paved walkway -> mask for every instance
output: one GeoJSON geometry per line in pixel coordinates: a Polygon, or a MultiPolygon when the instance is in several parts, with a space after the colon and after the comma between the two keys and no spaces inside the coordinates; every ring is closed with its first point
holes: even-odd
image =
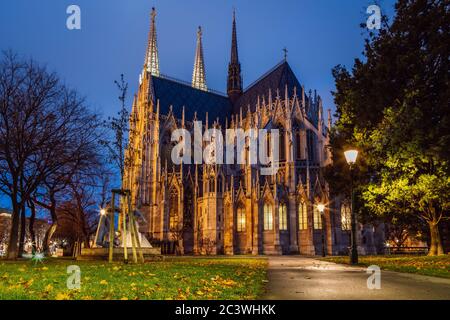
{"type": "Polygon", "coordinates": [[[268,292],[264,298],[269,299],[292,300],[324,299],[333,300],[357,300],[362,299],[366,300],[381,299],[389,300],[402,299],[408,300],[423,299],[441,299],[450,300],[450,279],[446,279],[410,274],[387,271],[381,271],[381,289],[368,290],[367,285],[367,280],[370,275],[366,273],[366,268],[352,267],[301,256],[275,256],[269,257],[268,286],[268,292]]]}

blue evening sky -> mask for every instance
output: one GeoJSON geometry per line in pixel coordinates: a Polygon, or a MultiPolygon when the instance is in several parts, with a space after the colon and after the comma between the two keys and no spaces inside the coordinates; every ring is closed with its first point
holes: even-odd
{"type": "Polygon", "coordinates": [[[0,2],[0,49],[11,49],[23,56],[33,58],[59,74],[65,82],[85,96],[92,107],[105,115],[113,115],[118,109],[117,91],[113,82],[123,73],[130,85],[129,98],[135,92],[138,84],[138,76],[143,64],[149,26],[149,13],[153,5],[157,10],[157,26],[160,69],[162,73],[186,81],[191,81],[197,28],[200,24],[203,29],[203,42],[207,82],[209,88],[225,92],[227,69],[230,52],[232,9],[236,8],[239,54],[245,87],[283,59],[283,48],[287,46],[289,63],[300,81],[308,89],[316,89],[323,99],[325,109],[334,108],[331,93],[335,86],[330,70],[339,63],[351,68],[355,57],[361,57],[365,32],[358,25],[367,20],[366,7],[377,2],[384,13],[392,17],[394,0],[236,0],[232,1],[218,0],[211,1],[193,0],[38,0],[11,0],[0,2]],[[66,25],[66,7],[75,3],[81,7],[81,30],[67,30],[66,25]]]}

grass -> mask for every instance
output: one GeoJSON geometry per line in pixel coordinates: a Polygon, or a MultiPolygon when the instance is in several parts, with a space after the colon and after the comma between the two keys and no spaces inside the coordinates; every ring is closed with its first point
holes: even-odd
{"type": "MultiPolygon", "coordinates": [[[[441,277],[446,278],[450,278],[450,255],[435,256],[389,255],[383,256],[360,256],[358,265],[363,266],[378,265],[381,269],[395,271],[399,272],[414,273],[423,275],[441,277]]],[[[327,261],[344,264],[349,264],[349,256],[340,256],[338,257],[329,257],[321,259],[327,261]]]]}
{"type": "Polygon", "coordinates": [[[263,294],[266,278],[267,260],[262,258],[196,258],[184,257],[158,262],[150,262],[136,265],[130,264],[126,265],[118,262],[110,264],[102,261],[79,261],[51,258],[36,264],[30,261],[0,261],[0,300],[23,299],[79,300],[104,299],[178,299],[255,299],[263,294]],[[78,265],[81,270],[81,289],[67,290],[67,280],[70,275],[66,272],[69,265],[78,265]]]}

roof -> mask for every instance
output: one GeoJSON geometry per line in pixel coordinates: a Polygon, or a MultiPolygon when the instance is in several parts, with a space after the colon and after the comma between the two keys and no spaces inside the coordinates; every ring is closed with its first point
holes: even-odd
{"type": "MultiPolygon", "coordinates": [[[[294,87],[300,93],[301,85],[291,68],[286,60],[284,60],[278,64],[246,88],[243,94],[233,105],[227,96],[211,90],[205,91],[193,87],[188,83],[162,75],[158,76],[152,76],[152,90],[155,101],[159,99],[161,114],[168,114],[171,105],[175,118],[182,119],[182,108],[185,107],[185,117],[187,121],[193,120],[196,111],[198,120],[205,120],[207,111],[210,123],[218,118],[221,122],[232,113],[239,114],[241,107],[245,115],[250,105],[250,111],[255,112],[258,98],[264,97],[267,103],[269,96],[269,89],[274,99],[278,91],[280,96],[284,98],[286,84],[288,89],[288,93],[290,97],[294,95],[294,87]]],[[[307,110],[307,118],[315,125],[317,125],[317,110],[313,107],[307,110]]],[[[306,102],[308,107],[309,97],[305,96],[306,102]]]]}
{"type": "Polygon", "coordinates": [[[258,96],[262,99],[263,95],[268,102],[269,88],[274,98],[278,89],[280,96],[284,97],[286,84],[287,84],[289,96],[293,96],[295,86],[300,91],[301,85],[286,60],[284,60],[278,64],[253,83],[247,88],[245,90],[243,94],[236,102],[234,108],[234,112],[237,114],[242,107],[244,114],[247,110],[249,105],[252,112],[255,112],[258,96]]]}
{"type": "Polygon", "coordinates": [[[161,114],[168,114],[171,105],[175,118],[182,119],[182,108],[185,107],[185,117],[187,121],[193,120],[195,111],[197,113],[197,117],[200,121],[206,118],[206,112],[208,112],[209,121],[214,121],[216,118],[223,119],[231,113],[231,103],[227,96],[210,91],[206,91],[194,88],[189,84],[163,76],[152,76],[152,86],[154,99],[159,101],[161,114]]]}

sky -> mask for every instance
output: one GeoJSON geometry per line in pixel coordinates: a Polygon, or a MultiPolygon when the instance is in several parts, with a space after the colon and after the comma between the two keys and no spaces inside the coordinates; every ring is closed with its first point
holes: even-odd
{"type": "Polygon", "coordinates": [[[38,0],[1,0],[0,5],[0,50],[10,49],[26,58],[32,58],[58,74],[66,84],[78,91],[92,108],[105,116],[114,115],[119,109],[118,93],[113,81],[123,74],[129,83],[129,103],[138,86],[138,76],[142,68],[147,41],[151,7],[155,7],[157,11],[156,23],[160,68],[161,73],[186,81],[191,81],[193,68],[196,40],[196,30],[201,24],[203,32],[203,47],[208,88],[226,92],[226,77],[230,53],[232,12],[234,7],[236,12],[238,44],[244,87],[251,83],[283,59],[283,47],[288,49],[288,61],[299,80],[307,90],[316,89],[323,99],[325,109],[334,109],[331,91],[335,89],[331,69],[338,64],[351,68],[356,57],[361,57],[366,32],[358,26],[368,19],[367,6],[377,3],[385,15],[393,16],[394,0],[216,0],[212,1],[196,0],[38,0]],[[81,30],[70,30],[66,28],[67,7],[74,4],[81,8],[81,30]]]}

